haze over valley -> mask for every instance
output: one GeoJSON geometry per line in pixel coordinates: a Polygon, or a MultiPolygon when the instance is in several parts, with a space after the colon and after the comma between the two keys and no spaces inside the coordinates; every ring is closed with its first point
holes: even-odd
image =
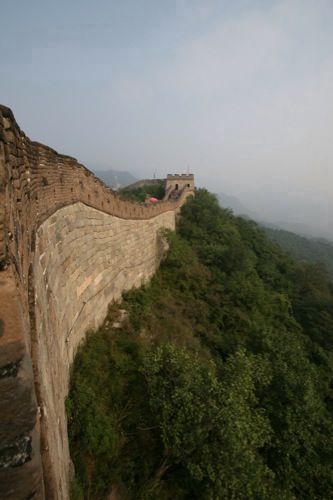
{"type": "MultiPolygon", "coordinates": [[[[230,191],[225,191],[228,186],[218,179],[213,180],[199,175],[197,181],[197,185],[204,187],[217,194],[222,207],[231,209],[237,215],[244,215],[262,224],[284,229],[309,237],[324,238],[333,242],[333,202],[330,198],[326,198],[309,193],[288,191],[279,192],[274,190],[274,186],[268,186],[249,191],[238,191],[229,186],[230,191]]],[[[91,167],[94,173],[107,184],[114,189],[128,185],[143,177],[145,173],[132,172],[107,169],[97,169],[91,167]]],[[[154,177],[155,173],[151,172],[149,177],[154,177]]]]}
{"type": "Polygon", "coordinates": [[[23,3],[18,11],[15,3],[8,3],[5,10],[6,22],[1,31],[1,101],[14,109],[17,119],[29,136],[77,158],[88,166],[96,166],[97,170],[113,169],[130,172],[140,178],[163,177],[170,172],[190,171],[195,174],[197,186],[204,185],[214,192],[236,197],[248,211],[267,221],[300,232],[332,239],[333,155],[331,136],[333,120],[333,33],[331,26],[333,3],[328,0],[274,0],[266,2],[180,0],[166,3],[147,0],[137,3],[129,0],[113,3],[98,0],[96,4],[84,1],[78,11],[62,0],[55,5],[46,7],[43,2],[23,3]]]}
{"type": "Polygon", "coordinates": [[[55,2],[17,0],[3,3],[0,36],[0,349],[0,499],[89,500],[333,499],[333,78],[333,0],[143,0],[55,2]]]}

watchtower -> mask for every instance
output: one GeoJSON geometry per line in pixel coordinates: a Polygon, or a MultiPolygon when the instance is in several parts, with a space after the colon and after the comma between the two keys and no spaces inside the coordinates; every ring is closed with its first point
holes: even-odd
{"type": "Polygon", "coordinates": [[[194,174],[168,174],[166,180],[166,192],[173,191],[181,191],[186,186],[188,190],[191,194],[194,190],[194,174]]]}

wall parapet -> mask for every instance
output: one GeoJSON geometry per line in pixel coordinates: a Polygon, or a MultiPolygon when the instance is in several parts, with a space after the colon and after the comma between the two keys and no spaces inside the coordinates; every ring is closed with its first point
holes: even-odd
{"type": "MultiPolygon", "coordinates": [[[[9,232],[11,237],[13,229],[22,233],[16,239],[26,240],[24,233],[28,223],[36,228],[55,211],[67,205],[80,202],[111,215],[125,219],[149,219],[167,211],[176,209],[185,201],[182,196],[177,200],[170,200],[149,206],[123,199],[108,187],[90,171],[74,158],[58,153],[53,149],[38,142],[32,141],[22,132],[9,108],[0,105],[0,196],[7,190],[6,203],[11,205],[12,213],[7,213],[7,218],[3,215],[4,199],[1,204],[0,217],[0,258],[4,251],[1,252],[1,241],[7,241],[12,250],[11,255],[17,254],[17,249],[13,248],[5,233],[9,232]],[[10,215],[16,219],[10,221],[10,215]]],[[[27,249],[30,242],[25,241],[27,249]]]]}
{"type": "MultiPolygon", "coordinates": [[[[139,259],[135,264],[141,277],[149,277],[158,264],[157,231],[160,226],[166,223],[168,227],[174,227],[174,218],[187,196],[187,190],[183,189],[178,198],[166,200],[154,205],[144,205],[123,199],[74,158],[57,153],[54,149],[29,139],[20,128],[10,108],[0,105],[0,292],[5,297],[0,302],[0,345],[3,354],[0,358],[0,397],[6,403],[1,409],[12,428],[4,442],[0,442],[0,452],[9,453],[7,463],[0,462],[0,490],[3,498],[16,500],[20,498],[45,498],[43,477],[46,483],[47,498],[67,498],[65,489],[61,494],[52,489],[52,475],[55,469],[50,454],[47,426],[43,424],[42,403],[45,386],[39,360],[41,353],[41,339],[47,343],[57,342],[58,330],[53,331],[54,337],[45,340],[48,308],[54,305],[50,296],[51,290],[45,280],[45,269],[38,278],[39,296],[43,296],[43,314],[37,309],[38,299],[36,292],[35,269],[44,262],[44,253],[60,255],[50,249],[50,245],[61,248],[63,235],[63,222],[54,215],[67,207],[76,207],[76,214],[84,213],[87,220],[105,214],[102,225],[106,224],[117,229],[116,221],[140,221],[145,238],[150,241],[151,253],[143,264],[139,259]],[[11,398],[12,392],[24,395],[25,412],[19,412],[9,421],[10,406],[18,403],[11,398]],[[39,432],[40,424],[42,429],[40,444],[43,458],[43,475],[39,459],[39,432]],[[23,458],[17,464],[14,459],[20,452],[23,458]],[[44,222],[49,232],[45,241],[44,222]],[[14,366],[13,370],[6,371],[8,366],[14,366]],[[1,372],[7,376],[1,378],[1,372]]],[[[106,274],[108,267],[114,265],[115,259],[105,257],[105,244],[100,242],[97,246],[98,263],[91,262],[91,274],[97,265],[101,267],[99,276],[88,277],[78,288],[83,287],[87,296],[102,279],[106,284],[100,291],[104,303],[99,303],[99,318],[104,313],[107,302],[121,294],[121,287],[135,286],[140,282],[133,273],[126,282],[127,269],[120,272],[123,285],[108,283],[106,274]]],[[[85,328],[89,323],[90,319],[86,310],[76,327],[76,346],[83,337],[85,328]]],[[[143,236],[133,230],[130,241],[138,260],[141,255],[134,246],[144,244],[143,236]]],[[[63,398],[68,380],[68,361],[73,358],[75,347],[73,343],[63,368],[67,370],[61,394],[63,398]]],[[[81,228],[71,222],[68,227],[75,229],[68,235],[69,243],[81,228]]],[[[66,332],[63,334],[57,352],[62,354],[65,348],[66,332]]],[[[122,239],[118,229],[117,240],[113,240],[112,231],[107,234],[113,244],[122,239]]],[[[51,258],[48,273],[60,263],[51,258]]],[[[84,275],[85,265],[74,272],[79,276],[84,275]]],[[[98,240],[101,229],[97,227],[93,238],[98,240]]],[[[71,309],[70,318],[76,318],[76,311],[71,309]]],[[[64,211],[68,220],[72,217],[71,212],[64,211]]],[[[55,287],[59,285],[61,274],[56,279],[55,287]]],[[[65,423],[60,430],[63,434],[66,430],[65,423]]],[[[45,372],[48,367],[44,358],[45,372]]],[[[117,256],[121,249],[115,249],[117,256]]],[[[132,258],[130,252],[126,258],[132,258]]],[[[66,279],[73,279],[69,274],[66,279]]]]}

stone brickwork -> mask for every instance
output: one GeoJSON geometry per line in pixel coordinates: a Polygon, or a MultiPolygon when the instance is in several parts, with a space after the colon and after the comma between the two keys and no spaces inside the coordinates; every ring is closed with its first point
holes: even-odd
{"type": "Polygon", "coordinates": [[[68,490],[69,456],[64,400],[67,394],[69,378],[69,369],[78,345],[84,337],[87,330],[97,328],[106,316],[107,307],[111,300],[118,300],[124,290],[139,286],[153,274],[159,262],[163,248],[158,231],[162,227],[175,229],[175,216],[172,210],[148,220],[125,220],[111,216],[79,203],[59,210],[42,224],[37,231],[36,248],[34,263],[36,317],[38,354],[38,377],[40,381],[40,401],[42,417],[41,422],[45,439],[44,446],[48,451],[44,458],[49,476],[46,483],[59,493],[58,499],[65,498],[68,490]]]}
{"type": "Polygon", "coordinates": [[[90,172],[73,158],[59,154],[51,148],[29,140],[18,126],[10,109],[0,105],[0,391],[2,428],[0,434],[0,498],[16,500],[28,498],[67,499],[68,492],[69,458],[63,399],[67,392],[69,367],[76,348],[87,328],[94,327],[101,321],[109,301],[120,297],[121,291],[137,285],[153,273],[159,261],[158,231],[160,227],[174,227],[176,214],[188,194],[186,187],[177,199],[165,201],[149,206],[122,200],[90,172]],[[41,469],[39,443],[41,448],[43,475],[41,469]]]}
{"type": "Polygon", "coordinates": [[[166,191],[171,190],[175,190],[180,191],[185,187],[187,188],[187,192],[188,194],[192,194],[194,190],[194,175],[192,174],[168,174],[166,180],[166,191]]]}

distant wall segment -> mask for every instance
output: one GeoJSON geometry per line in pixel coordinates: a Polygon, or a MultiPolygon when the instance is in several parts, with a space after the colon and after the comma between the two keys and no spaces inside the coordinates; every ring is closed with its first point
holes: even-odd
{"type": "Polygon", "coordinates": [[[121,199],[75,159],[61,155],[49,147],[29,140],[18,126],[10,109],[0,105],[0,390],[2,426],[0,438],[0,497],[8,499],[35,498],[68,499],[69,458],[64,401],[68,388],[69,368],[78,345],[88,329],[97,327],[103,319],[109,302],[120,298],[122,291],[139,285],[153,274],[160,260],[161,248],[158,230],[164,226],[174,230],[176,214],[188,194],[185,188],[179,198],[147,206],[121,199]]]}
{"type": "Polygon", "coordinates": [[[164,187],[165,187],[166,181],[166,179],[158,179],[154,178],[156,179],[143,179],[135,182],[131,184],[126,186],[126,190],[127,188],[134,189],[139,188],[148,185],[161,185],[164,187]]]}

